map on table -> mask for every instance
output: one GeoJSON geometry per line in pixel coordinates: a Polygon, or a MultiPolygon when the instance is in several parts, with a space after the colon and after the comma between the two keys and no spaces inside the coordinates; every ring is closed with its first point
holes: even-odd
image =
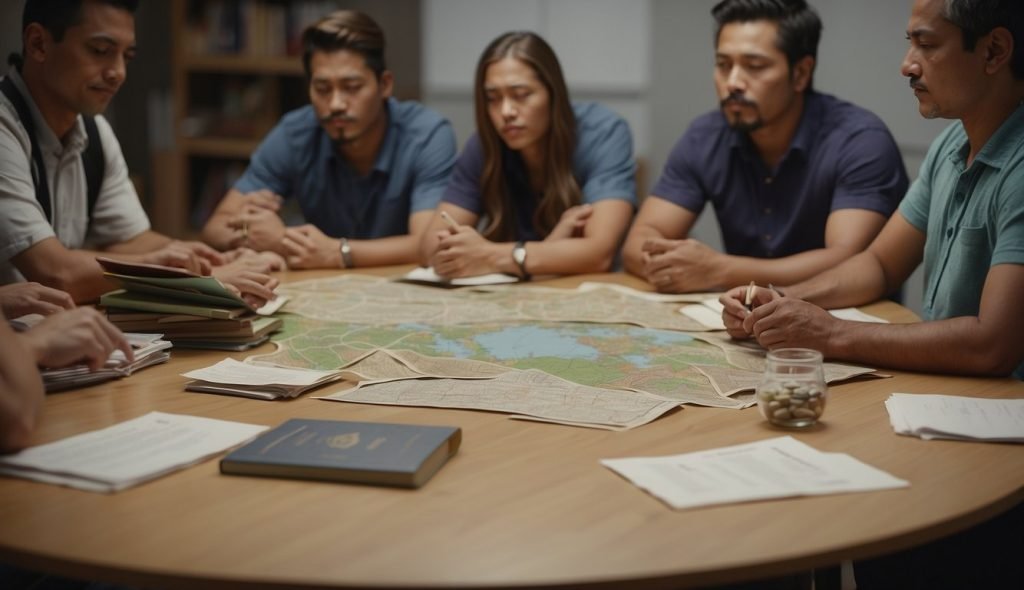
{"type": "MultiPolygon", "coordinates": [[[[678,304],[647,301],[622,290],[589,287],[586,291],[516,286],[454,291],[397,283],[373,277],[346,276],[284,285],[280,290],[291,297],[282,329],[274,338],[278,351],[248,359],[283,366],[323,369],[343,368],[361,387],[328,397],[345,401],[373,403],[402,403],[497,410],[566,423],[588,423],[610,428],[630,427],[647,422],[682,403],[741,409],[752,404],[752,386],[760,379],[764,361],[764,350],[739,345],[715,333],[699,333],[700,325],[677,312],[678,304]],[[616,393],[605,397],[595,396],[593,403],[621,404],[624,392],[643,402],[615,420],[607,419],[608,411],[573,419],[562,411],[552,412],[550,397],[531,399],[517,388],[520,406],[509,406],[509,392],[513,381],[538,383],[538,370],[567,382],[616,393]],[[427,402],[400,380],[431,378],[445,380],[448,401],[427,402]],[[462,388],[473,391],[471,400],[460,395],[465,405],[451,406],[452,391],[462,388]],[[489,379],[487,385],[466,380],[489,379]]],[[[872,369],[829,365],[833,381],[865,373],[872,369]]]]}

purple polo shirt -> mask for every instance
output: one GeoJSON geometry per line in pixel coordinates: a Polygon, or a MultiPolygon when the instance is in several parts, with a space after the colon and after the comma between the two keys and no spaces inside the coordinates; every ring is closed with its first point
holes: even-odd
{"type": "MultiPolygon", "coordinates": [[[[576,120],[576,145],[572,160],[573,174],[581,189],[583,203],[594,203],[607,199],[620,199],[636,206],[635,167],[630,129],[624,119],[612,111],[596,103],[575,103],[573,107],[576,120]]],[[[478,135],[474,134],[467,142],[456,163],[442,200],[479,215],[483,214],[483,207],[480,183],[484,164],[484,153],[478,135]]],[[[513,199],[517,221],[516,238],[520,240],[539,240],[543,238],[534,227],[532,220],[541,196],[530,188],[526,166],[518,152],[508,149],[502,145],[502,153],[507,192],[513,199]]]]}
{"type": "Polygon", "coordinates": [[[866,209],[888,217],[894,212],[908,187],[908,179],[897,145],[883,122],[871,112],[826,94],[812,92],[807,94],[801,121],[790,146],[775,169],[769,169],[757,153],[747,134],[731,129],[720,110],[697,117],[674,147],[651,194],[699,214],[708,200],[714,206],[727,254],[764,258],[782,257],[824,247],[827,217],[838,209],[866,209]]]}

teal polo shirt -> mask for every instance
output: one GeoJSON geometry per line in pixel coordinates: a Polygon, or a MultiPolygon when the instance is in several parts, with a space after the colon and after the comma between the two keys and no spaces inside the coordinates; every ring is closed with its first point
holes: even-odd
{"type": "MultiPolygon", "coordinates": [[[[910,224],[926,234],[924,258],[925,284],[922,309],[926,320],[978,315],[983,286],[990,267],[1001,264],[1024,264],[1024,104],[1015,110],[983,147],[969,168],[966,164],[969,147],[967,136],[960,121],[951,125],[932,143],[918,176],[898,209],[910,224]]],[[[1024,379],[1024,362],[1015,371],[1015,377],[1024,379]]]]}

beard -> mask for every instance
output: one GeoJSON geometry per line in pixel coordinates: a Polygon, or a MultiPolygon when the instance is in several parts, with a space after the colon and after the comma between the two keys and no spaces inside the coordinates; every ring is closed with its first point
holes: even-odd
{"type": "Polygon", "coordinates": [[[720,106],[725,117],[730,127],[740,132],[749,133],[761,128],[764,124],[757,103],[749,99],[737,92],[733,92],[720,101],[720,106]],[[740,114],[731,114],[726,111],[726,107],[732,105],[738,105],[748,107],[754,110],[755,116],[754,120],[744,120],[740,114]]]}
{"type": "MultiPolygon", "coordinates": [[[[337,112],[332,112],[318,119],[321,124],[326,130],[332,123],[340,122],[351,123],[356,123],[356,118],[337,112]]],[[[358,139],[358,131],[350,129],[341,129],[340,133],[338,137],[330,137],[336,148],[342,147],[358,139]],[[347,130],[350,135],[345,135],[347,130]]]]}

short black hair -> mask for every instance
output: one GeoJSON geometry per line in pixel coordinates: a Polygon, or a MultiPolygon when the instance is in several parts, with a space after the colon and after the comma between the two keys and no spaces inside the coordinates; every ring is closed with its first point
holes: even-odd
{"type": "MultiPolygon", "coordinates": [[[[37,23],[44,27],[53,37],[56,42],[62,41],[67,29],[81,22],[81,11],[84,0],[26,0],[22,17],[22,33],[31,23],[37,23]]],[[[110,5],[130,12],[134,14],[138,5],[138,0],[92,0],[103,4],[110,5]]],[[[22,56],[13,52],[8,58],[9,63],[18,66],[19,70],[22,62],[22,56]]]]}
{"type": "MultiPolygon", "coordinates": [[[[715,39],[716,45],[722,29],[726,24],[737,22],[749,22],[765,20],[776,22],[778,27],[776,47],[784,53],[791,68],[803,57],[810,56],[816,60],[818,46],[823,26],[819,16],[804,0],[723,0],[712,8],[711,13],[716,22],[715,39]]],[[[809,82],[808,89],[812,88],[809,82]]]]}
{"type": "Polygon", "coordinates": [[[384,34],[378,23],[365,13],[354,10],[339,10],[329,14],[306,28],[302,35],[303,52],[302,59],[307,78],[311,78],[311,59],[314,51],[332,52],[346,50],[359,54],[363,57],[368,68],[372,70],[379,80],[386,67],[385,55],[386,43],[384,34]]]}
{"type": "Polygon", "coordinates": [[[996,28],[1003,27],[1010,31],[1014,41],[1014,49],[1011,61],[1011,69],[1016,79],[1024,79],[1024,3],[1020,0],[944,0],[943,17],[962,30],[964,50],[973,52],[979,39],[996,28]]]}

